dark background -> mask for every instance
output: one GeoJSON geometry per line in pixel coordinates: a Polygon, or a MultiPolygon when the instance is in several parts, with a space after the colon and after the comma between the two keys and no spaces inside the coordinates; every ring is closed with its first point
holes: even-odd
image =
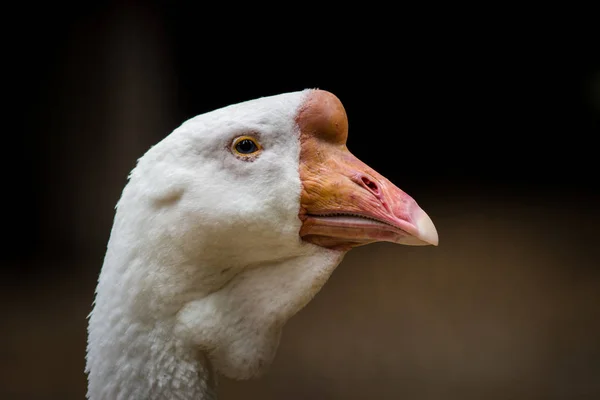
{"type": "Polygon", "coordinates": [[[600,126],[600,66],[597,55],[597,38],[575,20],[551,19],[546,26],[501,18],[497,21],[404,16],[372,19],[373,25],[341,19],[338,26],[322,15],[299,24],[245,20],[243,24],[200,8],[130,3],[126,5],[70,7],[68,12],[41,8],[11,12],[15,26],[5,32],[5,131],[3,137],[3,191],[2,312],[4,316],[0,352],[1,398],[82,398],[85,392],[84,359],[86,322],[116,203],[137,158],[186,119],[215,108],[262,96],[316,87],[334,92],[344,103],[350,122],[349,150],[412,195],[434,220],[441,238],[439,248],[415,248],[378,244],[352,251],[316,299],[288,324],[274,368],[264,379],[247,382],[222,381],[223,398],[407,398],[590,399],[600,395],[600,275],[596,226],[600,222],[596,141],[600,126]]]}

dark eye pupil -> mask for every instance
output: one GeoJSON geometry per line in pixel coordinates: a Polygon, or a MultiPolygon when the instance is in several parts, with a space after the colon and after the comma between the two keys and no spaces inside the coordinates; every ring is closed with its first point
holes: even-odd
{"type": "Polygon", "coordinates": [[[256,146],[254,142],[250,140],[246,139],[240,141],[240,142],[236,144],[236,150],[241,153],[244,154],[252,153],[256,151],[256,146]]]}

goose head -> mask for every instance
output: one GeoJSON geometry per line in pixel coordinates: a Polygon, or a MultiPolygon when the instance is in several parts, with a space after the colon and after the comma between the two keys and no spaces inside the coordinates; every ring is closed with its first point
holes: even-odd
{"type": "Polygon", "coordinates": [[[331,93],[320,90],[307,90],[257,99],[217,110],[189,119],[139,159],[120,198],[97,289],[94,308],[90,316],[87,360],[88,398],[148,398],[205,396],[212,389],[215,372],[237,379],[251,378],[264,372],[273,359],[284,323],[310,301],[351,248],[379,241],[410,245],[437,245],[438,235],[429,217],[410,196],[351,154],[346,145],[349,124],[342,102],[331,93]]]}

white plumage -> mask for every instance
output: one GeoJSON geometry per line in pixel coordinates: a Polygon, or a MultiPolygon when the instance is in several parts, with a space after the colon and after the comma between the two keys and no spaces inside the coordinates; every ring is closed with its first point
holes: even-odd
{"type": "Polygon", "coordinates": [[[317,91],[304,91],[263,98],[227,107],[190,119],[141,157],[133,171],[119,201],[90,319],[86,371],[89,377],[88,399],[213,399],[217,372],[232,378],[245,379],[262,373],[274,357],[284,323],[307,303],[325,283],[348,249],[330,248],[302,239],[303,219],[298,217],[305,184],[300,172],[302,144],[298,114],[317,91]],[[251,157],[236,153],[231,144],[241,136],[248,136],[260,144],[261,150],[251,157]]]}

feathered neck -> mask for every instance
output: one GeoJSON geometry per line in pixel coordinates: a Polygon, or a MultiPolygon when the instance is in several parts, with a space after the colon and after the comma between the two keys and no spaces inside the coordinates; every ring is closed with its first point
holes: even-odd
{"type": "Polygon", "coordinates": [[[92,400],[101,399],[216,399],[216,376],[206,356],[198,349],[193,349],[173,334],[174,326],[172,321],[155,322],[135,320],[125,314],[114,299],[104,299],[100,296],[99,301],[106,301],[112,304],[113,311],[105,315],[96,311],[90,318],[90,340],[88,347],[87,371],[89,375],[89,383],[87,397],[92,400]]]}
{"type": "MultiPolygon", "coordinates": [[[[217,371],[233,378],[247,378],[258,375],[274,358],[283,325],[289,318],[307,304],[324,284],[343,257],[344,253],[325,250],[316,246],[306,245],[304,254],[238,270],[232,268],[221,273],[226,278],[217,284],[218,290],[206,291],[194,285],[194,280],[184,275],[178,285],[171,285],[177,292],[166,293],[164,287],[149,287],[152,275],[159,275],[174,265],[164,265],[136,256],[141,253],[133,248],[126,257],[116,257],[118,249],[109,242],[109,248],[99,280],[94,309],[90,317],[88,350],[86,371],[89,375],[88,398],[92,400],[107,399],[215,399],[217,371]]],[[[211,271],[211,266],[205,264],[202,269],[211,271]]],[[[187,269],[184,264],[176,268],[187,269]]]]}

